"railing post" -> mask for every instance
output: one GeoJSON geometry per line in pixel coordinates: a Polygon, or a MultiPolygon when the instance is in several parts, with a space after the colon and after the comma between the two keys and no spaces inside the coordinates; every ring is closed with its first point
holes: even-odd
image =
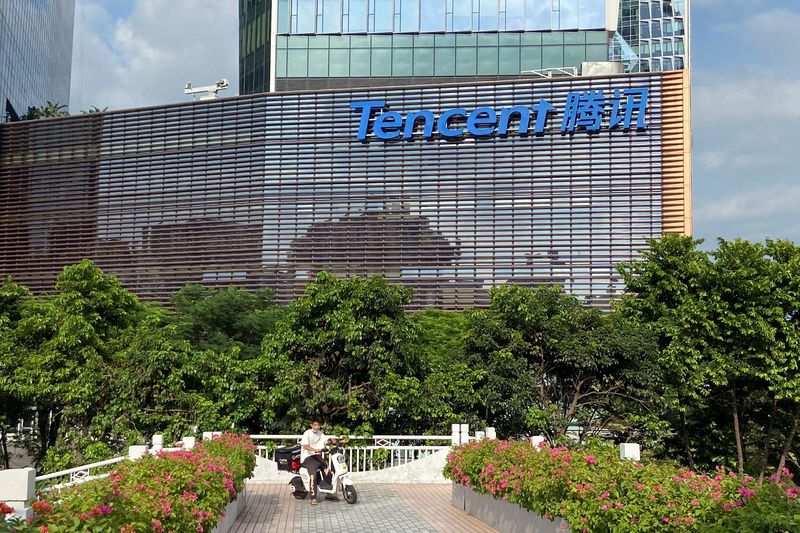
{"type": "Polygon", "coordinates": [[[538,436],[532,436],[530,437],[530,441],[535,450],[538,451],[541,447],[542,443],[546,440],[544,436],[536,435],[538,436]]]}
{"type": "Polygon", "coordinates": [[[475,433],[475,440],[482,440],[486,438],[486,436],[485,431],[480,431],[476,430],[475,433]]]}
{"type": "Polygon", "coordinates": [[[620,460],[627,460],[640,461],[640,445],[635,443],[620,443],[620,460]]]}
{"type": "Polygon", "coordinates": [[[195,437],[194,437],[187,436],[182,438],[183,445],[184,449],[190,450],[195,446],[196,442],[196,441],[195,437]]]}
{"type": "Polygon", "coordinates": [[[496,434],[496,430],[495,427],[486,427],[486,437],[487,439],[491,439],[493,440],[497,438],[496,434]]]}
{"type": "Polygon", "coordinates": [[[457,446],[461,444],[460,437],[460,424],[455,423],[451,425],[451,429],[452,445],[457,446]]]}
{"type": "Polygon", "coordinates": [[[142,457],[149,448],[145,445],[130,445],[128,451],[128,458],[131,460],[136,460],[142,457]]]}
{"type": "Polygon", "coordinates": [[[0,501],[4,501],[8,505],[15,509],[12,516],[26,519],[32,516],[32,511],[30,503],[34,496],[35,490],[35,470],[32,468],[25,468],[21,469],[10,469],[0,471],[0,501]]]}
{"type": "Polygon", "coordinates": [[[461,444],[463,444],[468,443],[470,439],[469,436],[469,424],[460,424],[460,440],[461,444]]]}
{"type": "Polygon", "coordinates": [[[152,436],[152,450],[157,453],[159,451],[163,448],[163,435],[159,434],[156,434],[152,436]]]}

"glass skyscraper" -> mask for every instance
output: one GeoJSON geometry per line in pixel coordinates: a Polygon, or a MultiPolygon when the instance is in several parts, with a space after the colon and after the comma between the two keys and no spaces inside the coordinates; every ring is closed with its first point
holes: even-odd
{"type": "Polygon", "coordinates": [[[48,102],[69,105],[75,0],[0,0],[0,104],[3,114],[24,114],[30,106],[40,107],[48,102]]]}
{"type": "Polygon", "coordinates": [[[241,92],[245,94],[269,90],[317,89],[341,87],[402,85],[521,77],[534,70],[567,67],[579,72],[584,62],[621,61],[625,72],[679,70],[688,66],[688,0],[271,0],[240,0],[241,92]]]}

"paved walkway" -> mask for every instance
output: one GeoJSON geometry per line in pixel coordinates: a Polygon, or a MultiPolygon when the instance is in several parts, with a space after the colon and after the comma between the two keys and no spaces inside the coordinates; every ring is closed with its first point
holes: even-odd
{"type": "Polygon", "coordinates": [[[405,533],[410,532],[450,533],[456,531],[487,533],[496,531],[477,519],[452,506],[450,502],[450,484],[357,484],[358,500],[354,505],[347,504],[340,496],[340,501],[320,501],[317,506],[311,506],[308,500],[296,500],[291,494],[287,484],[254,484],[247,487],[247,508],[231,529],[231,533],[290,532],[318,533],[357,532],[405,533]]]}

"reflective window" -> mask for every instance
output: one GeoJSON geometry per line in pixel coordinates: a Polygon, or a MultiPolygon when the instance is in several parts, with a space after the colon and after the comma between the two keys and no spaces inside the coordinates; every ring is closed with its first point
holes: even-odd
{"type": "Polygon", "coordinates": [[[674,16],[683,16],[686,14],[684,5],[685,5],[684,0],[672,0],[672,8],[674,16]]]}
{"type": "Polygon", "coordinates": [[[663,16],[673,16],[672,0],[663,0],[662,5],[663,16]]]}
{"type": "Polygon", "coordinates": [[[350,77],[368,77],[370,74],[370,50],[367,48],[354,49],[356,48],[350,50],[350,77]]]}
{"type": "Polygon", "coordinates": [[[667,37],[672,35],[672,24],[671,20],[667,19],[666,19],[664,20],[663,21],[663,34],[666,38],[667,37]]]}
{"type": "Polygon", "coordinates": [[[525,30],[525,0],[501,0],[501,2],[505,2],[505,22],[500,26],[506,30],[525,30]]]}
{"type": "Polygon", "coordinates": [[[673,54],[673,48],[672,41],[668,39],[664,39],[662,51],[664,56],[669,56],[673,54]]]}
{"type": "Polygon", "coordinates": [[[374,32],[393,32],[393,4],[392,0],[370,0],[369,31],[374,32]]]}
{"type": "Polygon", "coordinates": [[[277,33],[287,33],[289,30],[290,13],[289,10],[289,0],[278,0],[278,16],[277,33]]]}
{"type": "Polygon", "coordinates": [[[499,49],[499,59],[498,63],[499,65],[498,74],[503,75],[516,75],[520,73],[520,51],[518,47],[505,47],[501,46],[499,49]]]}
{"type": "Polygon", "coordinates": [[[322,23],[321,26],[321,31],[318,30],[319,33],[342,33],[341,18],[341,0],[320,0],[318,7],[322,23]]]}
{"type": "Polygon", "coordinates": [[[434,74],[437,76],[455,76],[455,71],[456,60],[455,57],[455,48],[447,47],[437,47],[434,49],[435,59],[435,69],[434,74]]]}
{"type": "Polygon", "coordinates": [[[477,75],[496,75],[498,72],[498,47],[478,47],[477,66],[477,75]]]}
{"type": "Polygon", "coordinates": [[[293,33],[315,33],[315,0],[294,0],[292,3],[292,16],[291,25],[293,33]]]}
{"type": "Polygon", "coordinates": [[[392,74],[391,70],[392,66],[391,61],[391,49],[387,48],[373,48],[371,51],[371,76],[376,77],[388,77],[392,74]]]}
{"type": "Polygon", "coordinates": [[[348,15],[346,27],[349,32],[360,33],[367,32],[367,0],[345,0],[347,3],[348,15]]]}
{"type": "Polygon", "coordinates": [[[650,55],[650,46],[648,42],[642,42],[640,46],[640,56],[644,58],[648,58],[650,55]]]}
{"type": "Polygon", "coordinates": [[[448,31],[470,31],[472,28],[471,22],[472,16],[472,8],[471,1],[457,0],[453,0],[453,27],[448,29],[448,31]]]}
{"type": "Polygon", "coordinates": [[[456,48],[456,75],[476,75],[477,68],[476,59],[476,48],[472,47],[468,48],[456,48]]]}
{"type": "Polygon", "coordinates": [[[661,37],[661,25],[659,21],[652,21],[651,26],[651,32],[650,36],[654,38],[657,37],[661,37]]]}
{"type": "Polygon", "coordinates": [[[490,31],[498,29],[498,0],[478,0],[479,4],[479,25],[477,29],[481,31],[490,31]]]}
{"type": "Polygon", "coordinates": [[[681,57],[675,57],[674,60],[674,68],[677,69],[683,69],[684,67],[684,59],[681,57]]]}
{"type": "Polygon", "coordinates": [[[433,48],[414,48],[414,65],[413,70],[415,76],[434,76],[434,53],[433,48]]]}
{"type": "Polygon", "coordinates": [[[551,5],[550,0],[526,0],[526,29],[531,30],[536,30],[551,29],[551,5]]]}
{"type": "Polygon", "coordinates": [[[652,56],[654,57],[658,57],[662,55],[661,46],[661,44],[659,40],[655,40],[653,41],[652,42],[652,56]]]}
{"type": "Polygon", "coordinates": [[[652,18],[650,16],[650,7],[649,2],[641,2],[640,5],[640,10],[639,14],[640,18],[644,20],[652,18]]]}
{"type": "Polygon", "coordinates": [[[640,36],[643,40],[650,37],[649,23],[647,22],[642,22],[640,25],[640,36]]]}
{"type": "Polygon", "coordinates": [[[420,12],[420,31],[425,32],[444,32],[446,28],[445,26],[446,16],[446,5],[445,0],[422,0],[420,12]]]}
{"type": "Polygon", "coordinates": [[[578,28],[578,0],[558,0],[559,11],[558,16],[559,24],[558,29],[574,29],[578,28]]]}
{"type": "Polygon", "coordinates": [[[675,53],[679,55],[683,55],[685,54],[684,43],[683,39],[681,38],[676,38],[675,41],[675,53]]]}
{"type": "Polygon", "coordinates": [[[685,35],[684,34],[684,27],[683,20],[681,19],[675,19],[674,24],[674,35],[679,36],[685,35]]]}
{"type": "Polygon", "coordinates": [[[583,29],[605,28],[605,0],[581,0],[578,5],[579,9],[578,18],[578,28],[583,29]]]}
{"type": "Polygon", "coordinates": [[[658,18],[662,17],[662,13],[660,0],[653,0],[651,3],[651,18],[658,18]]]}
{"type": "Polygon", "coordinates": [[[660,72],[661,70],[661,63],[659,59],[652,59],[651,62],[651,71],[654,72],[660,72]]]}
{"type": "Polygon", "coordinates": [[[397,0],[400,8],[400,22],[399,31],[404,32],[418,32],[420,27],[420,0],[397,0]]]}

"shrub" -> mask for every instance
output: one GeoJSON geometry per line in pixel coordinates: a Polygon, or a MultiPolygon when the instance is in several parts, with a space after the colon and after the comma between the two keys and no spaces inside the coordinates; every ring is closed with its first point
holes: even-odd
{"type": "Polygon", "coordinates": [[[193,449],[147,455],[136,461],[125,461],[106,478],[95,480],[47,494],[45,498],[33,504],[34,518],[31,523],[11,525],[11,531],[55,533],[68,532],[119,532],[123,533],[144,532],[197,532],[210,531],[224,514],[225,507],[244,488],[244,480],[251,475],[255,464],[254,447],[249,438],[226,434],[211,440],[200,443],[193,449]]]}
{"type": "Polygon", "coordinates": [[[741,477],[721,466],[714,473],[699,473],[671,464],[650,462],[645,464],[619,460],[617,449],[612,444],[597,442],[580,448],[544,447],[536,450],[527,442],[485,440],[456,447],[448,457],[444,472],[445,476],[476,491],[509,501],[552,520],[557,516],[566,519],[573,531],[609,532],[648,531],[677,528],[690,531],[800,531],[800,507],[797,502],[798,489],[792,482],[788,470],[760,487],[750,476],[741,477]]]}

